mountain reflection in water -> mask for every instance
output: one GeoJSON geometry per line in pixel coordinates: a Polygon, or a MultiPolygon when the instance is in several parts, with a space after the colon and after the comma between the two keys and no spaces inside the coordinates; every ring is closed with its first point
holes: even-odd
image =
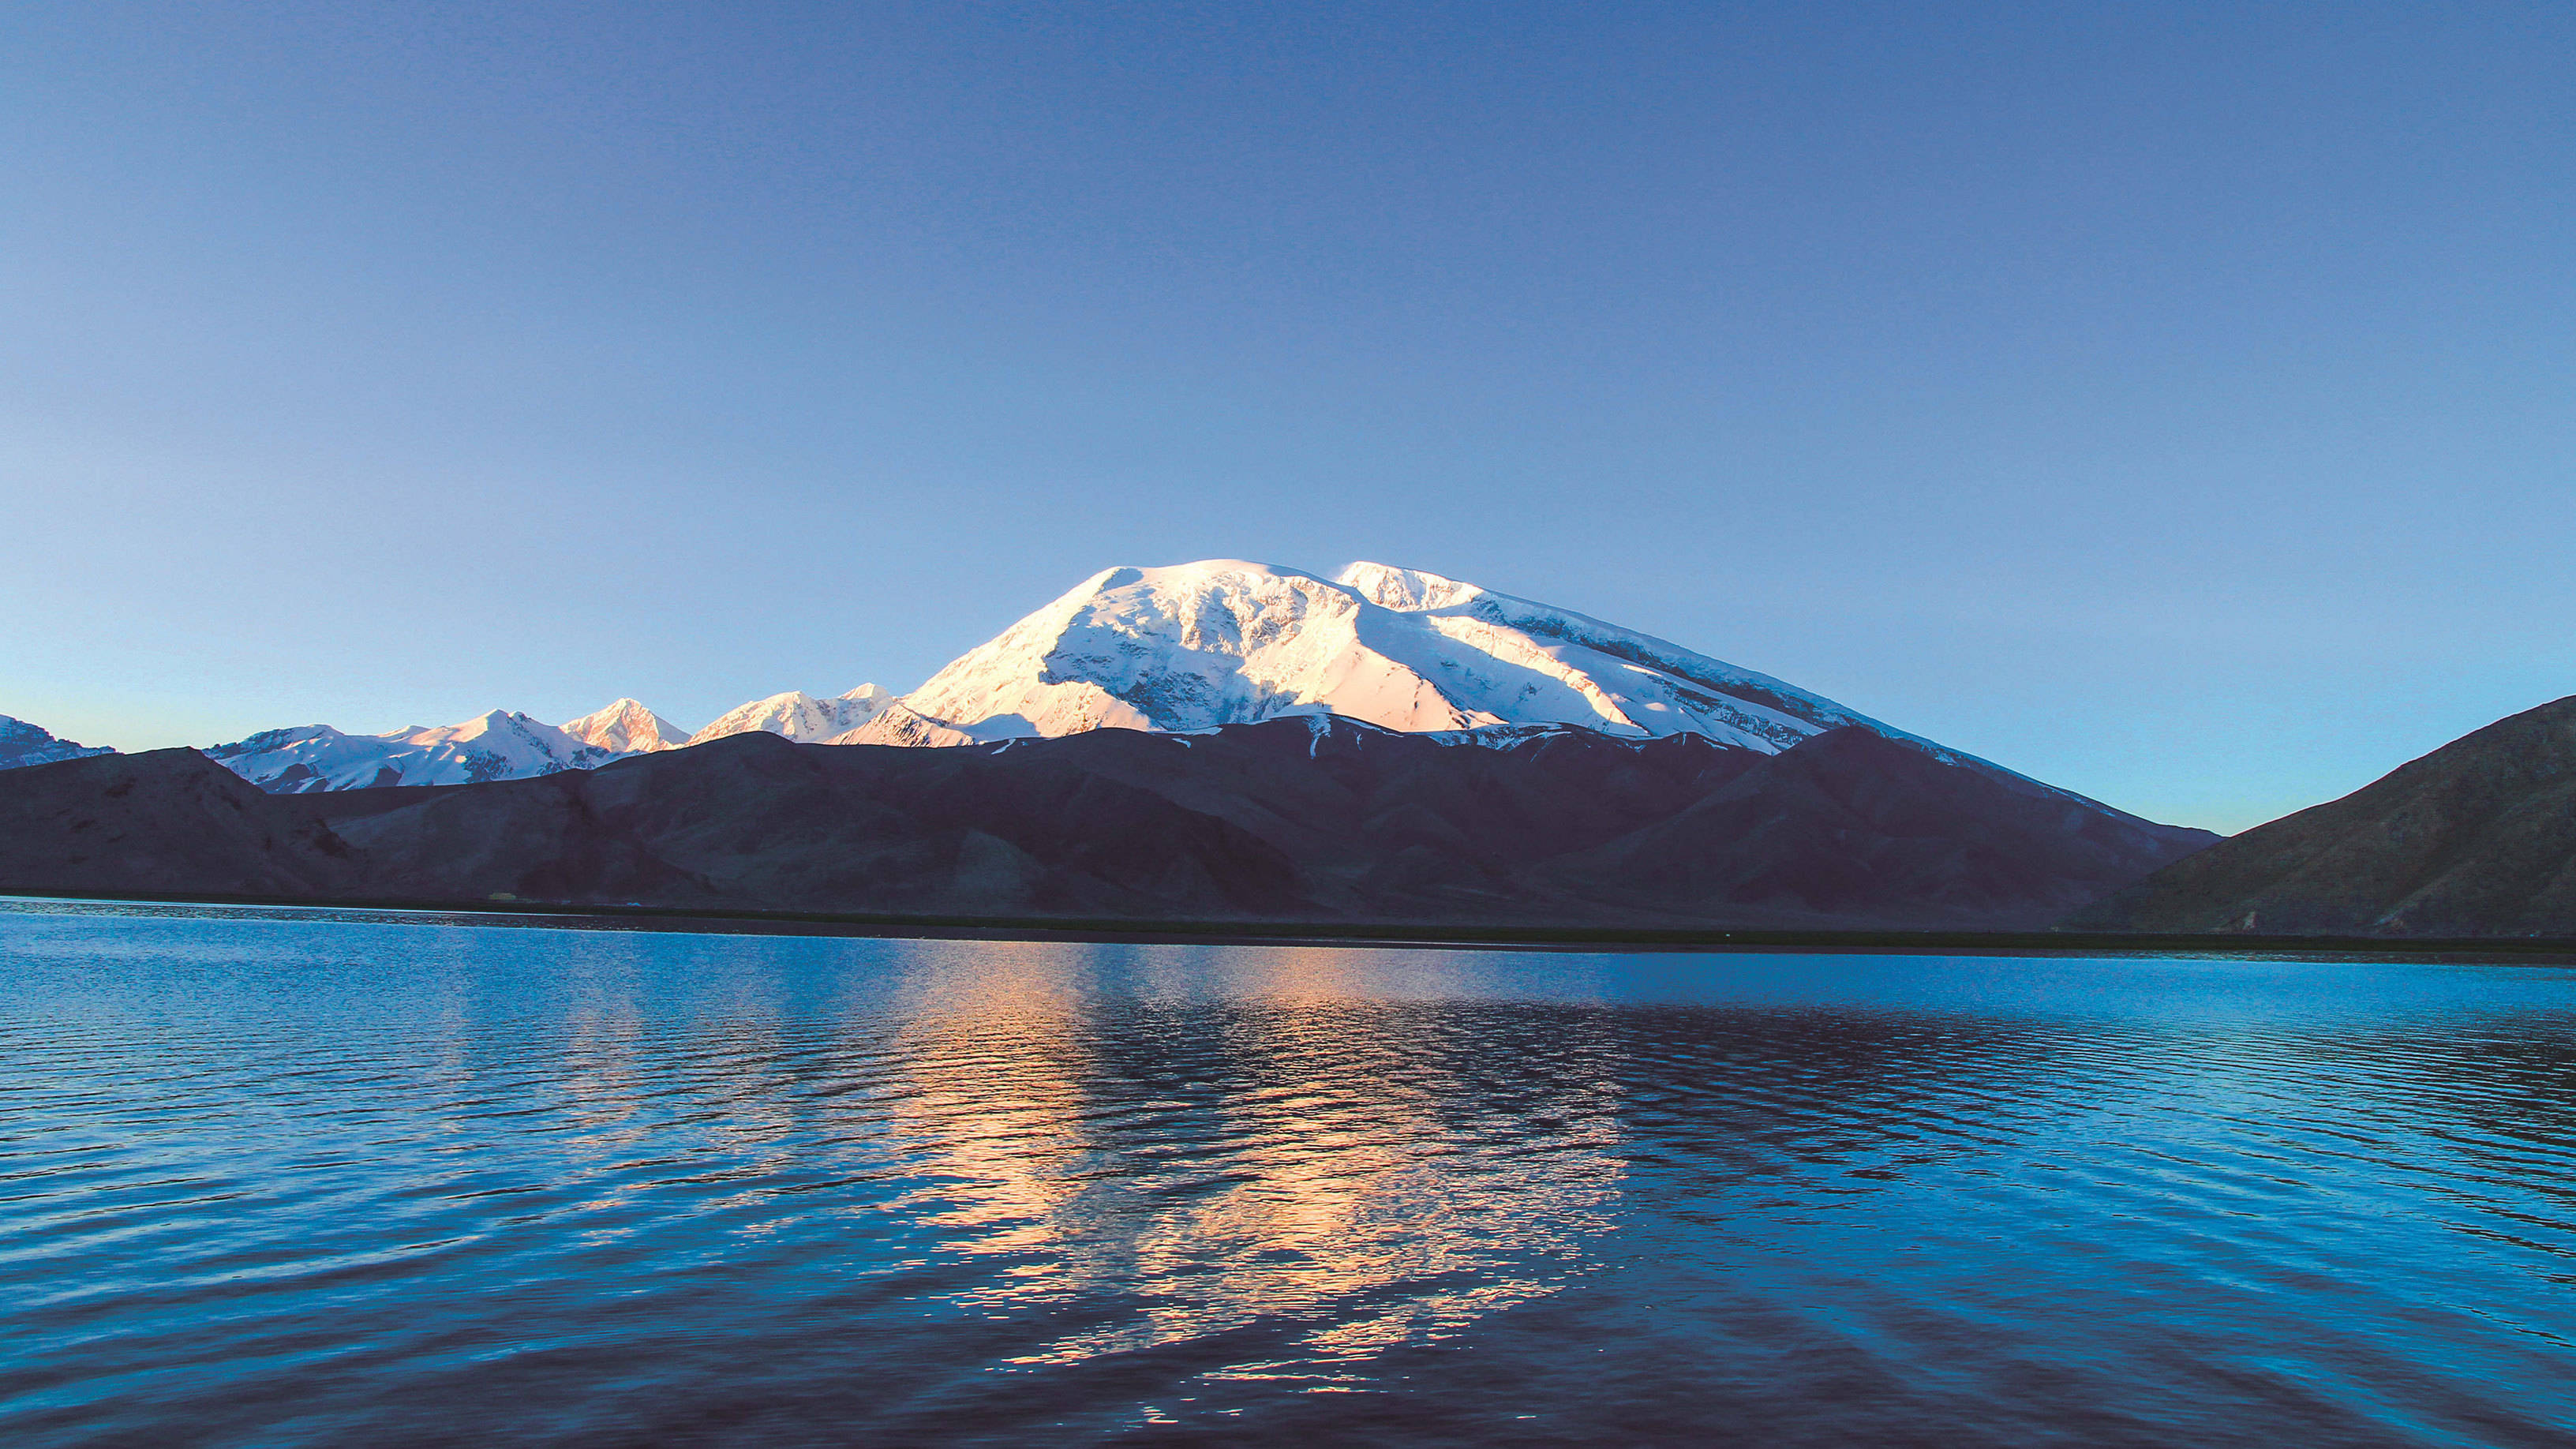
{"type": "Polygon", "coordinates": [[[1636,956],[882,941],[486,928],[360,914],[24,905],[0,911],[0,1429],[9,1443],[1239,1441],[1995,1443],[2569,1443],[2576,1366],[2576,973],[2554,968],[2388,963],[1636,956]]]}

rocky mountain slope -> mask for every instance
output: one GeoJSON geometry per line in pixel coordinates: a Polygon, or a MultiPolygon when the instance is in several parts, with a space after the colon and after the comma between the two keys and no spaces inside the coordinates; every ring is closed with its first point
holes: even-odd
{"type": "Polygon", "coordinates": [[[1639,739],[1579,728],[1533,728],[1480,749],[1319,715],[1178,735],[1118,730],[936,750],[800,746],[759,731],[580,771],[456,788],[260,794],[186,750],[43,766],[0,777],[0,886],[11,890],[255,895],[302,899],[482,901],[499,894],[532,901],[981,918],[1645,928],[2034,928],[2209,842],[2206,833],[2159,826],[1857,727],[1828,730],[1771,754],[1684,734],[1639,739]]]}
{"type": "Polygon", "coordinates": [[[0,778],[0,889],[162,892],[212,897],[239,896],[296,900],[324,898],[359,879],[349,847],[309,814],[294,811],[288,798],[269,795],[192,749],[168,749],[39,765],[0,778]]]}
{"type": "Polygon", "coordinates": [[[2075,929],[2456,938],[2495,936],[2576,937],[2576,696],[2501,720],[2414,761],[2353,794],[2271,822],[2185,859],[2066,922],[2075,929]]]}

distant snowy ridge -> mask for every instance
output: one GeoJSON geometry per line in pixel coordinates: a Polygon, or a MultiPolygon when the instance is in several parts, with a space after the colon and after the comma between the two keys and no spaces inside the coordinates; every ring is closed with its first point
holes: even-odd
{"type": "Polygon", "coordinates": [[[528,716],[496,710],[462,724],[440,727],[411,727],[379,735],[349,735],[324,724],[276,729],[207,750],[205,754],[272,794],[381,787],[478,783],[595,767],[618,755],[528,716]]]}
{"type": "Polygon", "coordinates": [[[801,743],[836,742],[870,722],[895,699],[891,692],[871,683],[862,685],[830,700],[820,699],[797,690],[749,702],[737,707],[684,741],[691,744],[761,730],[801,743]]]}
{"type": "Polygon", "coordinates": [[[1408,733],[1572,725],[1639,739],[1687,733],[1770,754],[1824,731],[1854,724],[1895,738],[1915,738],[1804,689],[1588,616],[1427,572],[1360,562],[1330,580],[1303,571],[1230,559],[1164,567],[1107,569],[948,666],[847,737],[846,742],[937,746],[1111,727],[1185,733],[1284,716],[1332,714],[1408,733]]]}
{"type": "Polygon", "coordinates": [[[83,746],[70,741],[59,739],[43,728],[10,716],[0,715],[0,770],[116,753],[110,746],[83,746]]]}
{"type": "Polygon", "coordinates": [[[349,734],[324,724],[271,730],[204,752],[272,794],[385,787],[476,783],[592,768],[627,756],[671,750],[696,742],[759,729],[815,744],[848,734],[869,721],[894,698],[890,692],[869,683],[829,701],[794,691],[745,704],[693,735],[632,698],[623,698],[557,727],[519,713],[496,710],[462,724],[433,728],[414,726],[382,734],[349,734]]]}

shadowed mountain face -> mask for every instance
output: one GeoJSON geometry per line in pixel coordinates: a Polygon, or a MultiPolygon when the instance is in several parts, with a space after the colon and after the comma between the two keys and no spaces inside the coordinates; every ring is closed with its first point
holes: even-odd
{"type": "Polygon", "coordinates": [[[2066,922],[2077,929],[2436,937],[2576,936],[2576,696],[2502,720],[2420,758],[2353,794],[2264,825],[2185,859],[2066,922]]]}
{"type": "Polygon", "coordinates": [[[131,755],[113,754],[27,767],[0,777],[0,879],[34,888],[96,893],[115,890],[322,899],[356,889],[359,878],[348,848],[307,812],[280,811],[274,798],[192,749],[167,749],[131,755]]]}
{"type": "Polygon", "coordinates": [[[1117,730],[949,749],[797,745],[761,732],[540,778],[461,786],[265,796],[188,750],[42,766],[0,777],[0,885],[9,889],[473,902],[504,894],[529,901],[961,917],[1629,927],[2014,929],[2039,926],[2216,838],[2159,825],[1861,729],[1832,730],[1775,756],[1684,735],[1640,742],[1556,727],[1503,743],[1462,744],[1324,717],[1288,719],[1187,736],[1117,730]]]}

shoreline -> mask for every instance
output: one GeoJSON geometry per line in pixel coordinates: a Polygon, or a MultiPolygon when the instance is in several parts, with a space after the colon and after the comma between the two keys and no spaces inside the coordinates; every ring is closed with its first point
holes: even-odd
{"type": "Polygon", "coordinates": [[[174,906],[242,913],[325,913],[448,918],[405,923],[571,930],[633,930],[677,933],[1169,945],[1523,951],[1585,953],[1836,954],[2075,957],[2089,956],[2280,957],[2496,961],[2576,965],[2576,938],[2424,938],[1867,930],[1836,931],[1477,927],[1436,924],[1152,921],[1039,917],[997,918],[806,912],[734,911],[634,905],[581,905],[524,901],[315,900],[124,892],[0,891],[0,910],[50,903],[84,906],[174,906]]]}

